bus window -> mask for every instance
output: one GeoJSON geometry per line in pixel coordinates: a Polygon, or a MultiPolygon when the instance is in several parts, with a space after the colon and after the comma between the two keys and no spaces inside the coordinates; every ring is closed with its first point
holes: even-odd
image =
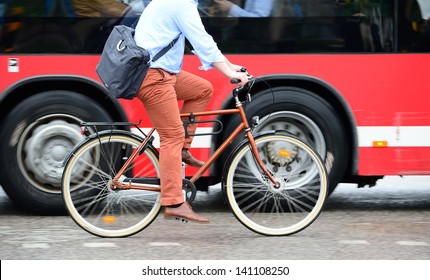
{"type": "Polygon", "coordinates": [[[73,0],[73,7],[75,11],[78,16],[87,17],[121,17],[125,13],[128,8],[128,5],[122,2],[118,2],[114,0],[96,0],[92,1],[80,0],[73,0]]]}
{"type": "Polygon", "coordinates": [[[345,50],[356,52],[393,52],[395,40],[394,33],[395,1],[387,0],[357,0],[353,1],[339,1],[338,6],[338,12],[342,26],[342,34],[345,41],[345,50]]]}
{"type": "Polygon", "coordinates": [[[405,1],[401,1],[402,6],[399,7],[399,11],[404,11],[399,13],[399,47],[401,52],[428,52],[430,49],[430,4],[428,1],[418,0],[409,0],[405,1]]]}
{"type": "Polygon", "coordinates": [[[203,20],[208,30],[215,38],[225,52],[240,53],[369,53],[429,52],[429,23],[428,16],[421,14],[429,9],[426,1],[408,0],[340,0],[336,1],[328,0],[273,0],[273,12],[270,17],[222,17],[215,14],[206,13],[203,20]]]}
{"type": "Polygon", "coordinates": [[[4,36],[0,43],[0,52],[9,53],[101,53],[104,44],[114,25],[123,23],[131,25],[141,13],[144,7],[143,1],[139,0],[129,1],[129,4],[120,3],[113,0],[95,0],[89,1],[73,0],[38,0],[32,1],[19,0],[9,2],[4,5],[4,12],[3,23],[0,27],[4,36]],[[101,2],[110,4],[108,8],[101,6],[101,2]]]}

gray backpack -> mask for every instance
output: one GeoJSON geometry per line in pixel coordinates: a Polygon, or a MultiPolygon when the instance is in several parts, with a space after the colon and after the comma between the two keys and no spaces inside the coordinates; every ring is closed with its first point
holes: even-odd
{"type": "Polygon", "coordinates": [[[167,46],[157,53],[151,61],[148,51],[136,45],[134,38],[134,28],[123,25],[119,25],[114,27],[106,42],[99,62],[96,67],[96,71],[100,79],[111,94],[117,98],[129,99],[133,99],[136,95],[145,77],[151,62],[158,60],[162,56],[175,44],[179,37],[175,39],[167,46]]]}

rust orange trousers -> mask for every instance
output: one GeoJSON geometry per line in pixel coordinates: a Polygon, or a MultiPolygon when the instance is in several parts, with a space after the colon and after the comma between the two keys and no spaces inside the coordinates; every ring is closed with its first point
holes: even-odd
{"type": "MultiPolygon", "coordinates": [[[[182,191],[182,157],[181,152],[183,148],[191,148],[192,137],[185,138],[185,134],[183,124],[179,113],[187,113],[191,112],[204,111],[212,96],[213,92],[212,84],[208,81],[196,75],[183,71],[178,74],[171,74],[163,70],[150,68],[141,86],[137,96],[144,105],[148,115],[160,138],[160,169],[161,191],[161,202],[163,206],[175,205],[184,202],[184,197],[182,191]],[[184,100],[183,104],[180,109],[178,105],[178,100],[184,100]]],[[[193,134],[197,128],[197,124],[188,126],[188,133],[193,134]]]]}

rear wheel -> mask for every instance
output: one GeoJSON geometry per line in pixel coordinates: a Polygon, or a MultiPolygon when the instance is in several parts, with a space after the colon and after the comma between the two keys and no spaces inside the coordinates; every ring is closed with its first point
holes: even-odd
{"type": "MultiPolygon", "coordinates": [[[[113,133],[91,138],[86,141],[77,149],[73,153],[65,165],[62,182],[62,192],[65,205],[72,219],[83,229],[97,236],[106,237],[123,237],[132,235],[144,229],[155,219],[161,208],[159,191],[134,190],[130,189],[116,189],[111,186],[114,177],[134,150],[138,148],[141,141],[135,137],[122,133],[113,133]]],[[[144,152],[136,157],[130,167],[123,173],[129,177],[148,177],[159,178],[159,163],[157,153],[150,148],[146,148],[144,152]]]]}
{"type": "Polygon", "coordinates": [[[265,134],[255,138],[256,145],[260,156],[265,166],[280,186],[275,186],[262,171],[256,163],[249,144],[245,142],[234,152],[227,166],[225,181],[225,188],[229,204],[237,219],[245,226],[251,230],[264,235],[277,236],[294,234],[308,227],[318,216],[322,210],[328,191],[328,180],[324,165],[319,156],[311,147],[294,137],[280,134],[265,134]]]}

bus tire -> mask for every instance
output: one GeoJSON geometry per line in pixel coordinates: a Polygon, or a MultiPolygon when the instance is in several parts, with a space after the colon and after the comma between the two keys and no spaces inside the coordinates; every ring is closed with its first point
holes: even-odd
{"type": "Polygon", "coordinates": [[[53,90],[40,93],[27,98],[17,105],[6,117],[0,132],[0,175],[3,189],[14,203],[21,208],[35,214],[50,215],[64,214],[65,210],[61,194],[61,179],[63,168],[63,160],[72,148],[83,139],[80,126],[81,121],[111,121],[111,117],[102,107],[89,97],[69,91],[59,90],[53,90]]]}
{"type": "MultiPolygon", "coordinates": [[[[250,119],[255,116],[259,116],[259,125],[254,129],[254,133],[270,130],[284,130],[294,135],[309,144],[316,149],[325,163],[329,173],[329,193],[331,193],[342,179],[345,173],[346,167],[349,160],[349,141],[339,116],[331,105],[321,97],[310,91],[299,88],[285,87],[278,87],[256,94],[253,98],[252,102],[245,107],[247,115],[250,119]]],[[[230,121],[226,127],[223,138],[225,139],[234,129],[237,125],[238,119],[230,121]]],[[[225,156],[229,156],[227,151],[225,156]]],[[[231,149],[235,146],[234,142],[231,149]]]]}

